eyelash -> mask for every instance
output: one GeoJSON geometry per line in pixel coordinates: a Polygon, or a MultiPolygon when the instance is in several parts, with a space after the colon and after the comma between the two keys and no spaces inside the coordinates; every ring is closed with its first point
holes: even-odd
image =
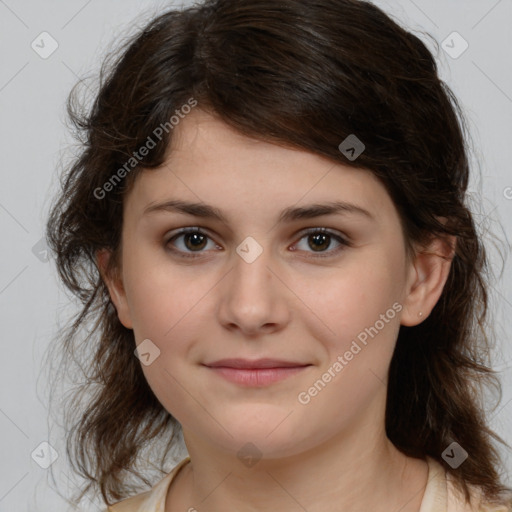
{"type": "MultiPolygon", "coordinates": [[[[340,247],[332,251],[328,251],[327,255],[321,253],[317,253],[312,256],[306,256],[309,258],[328,258],[336,255],[347,247],[352,246],[346,239],[326,228],[319,228],[310,228],[302,232],[299,241],[310,235],[319,233],[328,235],[340,243],[340,247]]],[[[172,242],[184,235],[191,234],[200,234],[205,236],[211,240],[208,234],[203,231],[200,228],[194,227],[192,228],[184,228],[165,241],[165,247],[169,247],[170,242],[172,242]]],[[[188,253],[172,248],[168,248],[172,253],[179,254],[179,257],[188,258],[197,258],[202,256],[201,250],[196,253],[188,253]]]]}

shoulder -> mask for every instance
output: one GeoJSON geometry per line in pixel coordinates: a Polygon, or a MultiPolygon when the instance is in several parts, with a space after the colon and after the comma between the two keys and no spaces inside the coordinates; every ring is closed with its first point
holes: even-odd
{"type": "Polygon", "coordinates": [[[504,497],[504,501],[500,503],[491,503],[486,501],[481,488],[469,485],[470,499],[469,504],[466,500],[464,495],[455,483],[455,479],[451,473],[447,471],[438,461],[428,456],[427,461],[429,465],[429,472],[428,481],[420,511],[421,512],[512,512],[512,496],[504,497]]]}
{"type": "Polygon", "coordinates": [[[109,507],[106,512],[139,512],[147,501],[147,499],[153,491],[154,487],[151,491],[147,491],[123,500],[109,507]]]}
{"type": "Polygon", "coordinates": [[[451,475],[447,474],[448,508],[448,512],[477,512],[512,512],[512,494],[506,498],[500,503],[493,503],[486,500],[481,489],[481,488],[469,485],[471,500],[469,504],[455,487],[453,479],[451,475]]]}
{"type": "Polygon", "coordinates": [[[188,456],[175,466],[173,470],[165,476],[149,490],[131,497],[125,499],[109,507],[105,512],[165,512],[165,501],[168,489],[180,468],[191,460],[188,456]]]}

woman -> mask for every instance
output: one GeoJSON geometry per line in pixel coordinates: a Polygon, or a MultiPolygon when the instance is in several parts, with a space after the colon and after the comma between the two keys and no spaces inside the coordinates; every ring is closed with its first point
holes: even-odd
{"type": "Polygon", "coordinates": [[[97,389],[69,434],[68,445],[79,471],[98,486],[111,511],[238,510],[360,510],[416,512],[510,510],[512,498],[498,476],[499,457],[481,407],[479,387],[493,376],[481,360],[488,352],[483,326],[487,306],[486,257],[465,198],[469,175],[462,114],[450,89],[439,79],[434,58],[422,42],[370,3],[353,0],[283,0],[216,0],[160,15],[128,44],[104,76],[91,113],[82,118],[71,110],[76,125],[86,132],[84,152],[69,171],[48,223],[48,235],[64,283],[83,300],[83,312],[63,338],[71,353],[77,330],[89,319],[96,322],[88,337],[94,351],[84,388],[96,384],[97,389]],[[164,477],[158,482],[147,481],[139,467],[143,448],[159,452],[164,477]],[[163,470],[169,450],[178,444],[181,433],[189,455],[170,471],[163,470]],[[125,471],[135,472],[152,490],[141,493],[128,486],[125,471]]]}

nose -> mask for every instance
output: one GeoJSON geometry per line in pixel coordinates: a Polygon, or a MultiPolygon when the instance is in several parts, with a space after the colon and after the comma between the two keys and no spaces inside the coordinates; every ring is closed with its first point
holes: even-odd
{"type": "Polygon", "coordinates": [[[220,323],[227,329],[231,331],[238,331],[247,337],[254,337],[282,330],[288,323],[290,319],[290,299],[293,295],[286,285],[286,277],[283,270],[272,257],[271,249],[264,249],[254,260],[250,257],[246,257],[243,252],[233,252],[233,266],[229,272],[222,281],[219,291],[220,296],[218,314],[220,323]]]}

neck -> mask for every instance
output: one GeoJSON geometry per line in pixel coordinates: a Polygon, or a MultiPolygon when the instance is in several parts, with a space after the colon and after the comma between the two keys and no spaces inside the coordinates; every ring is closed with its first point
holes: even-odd
{"type": "Polygon", "coordinates": [[[252,512],[264,510],[278,510],[282,512],[295,512],[301,509],[311,512],[355,512],[361,510],[415,512],[419,510],[427,481],[428,467],[425,461],[408,457],[398,451],[386,436],[384,428],[376,429],[375,417],[315,446],[311,450],[287,457],[276,459],[261,458],[258,462],[248,467],[234,454],[214,447],[184,429],[184,438],[192,461],[183,468],[180,498],[173,498],[182,510],[198,510],[207,512],[221,510],[236,510],[240,512],[252,512]]]}

